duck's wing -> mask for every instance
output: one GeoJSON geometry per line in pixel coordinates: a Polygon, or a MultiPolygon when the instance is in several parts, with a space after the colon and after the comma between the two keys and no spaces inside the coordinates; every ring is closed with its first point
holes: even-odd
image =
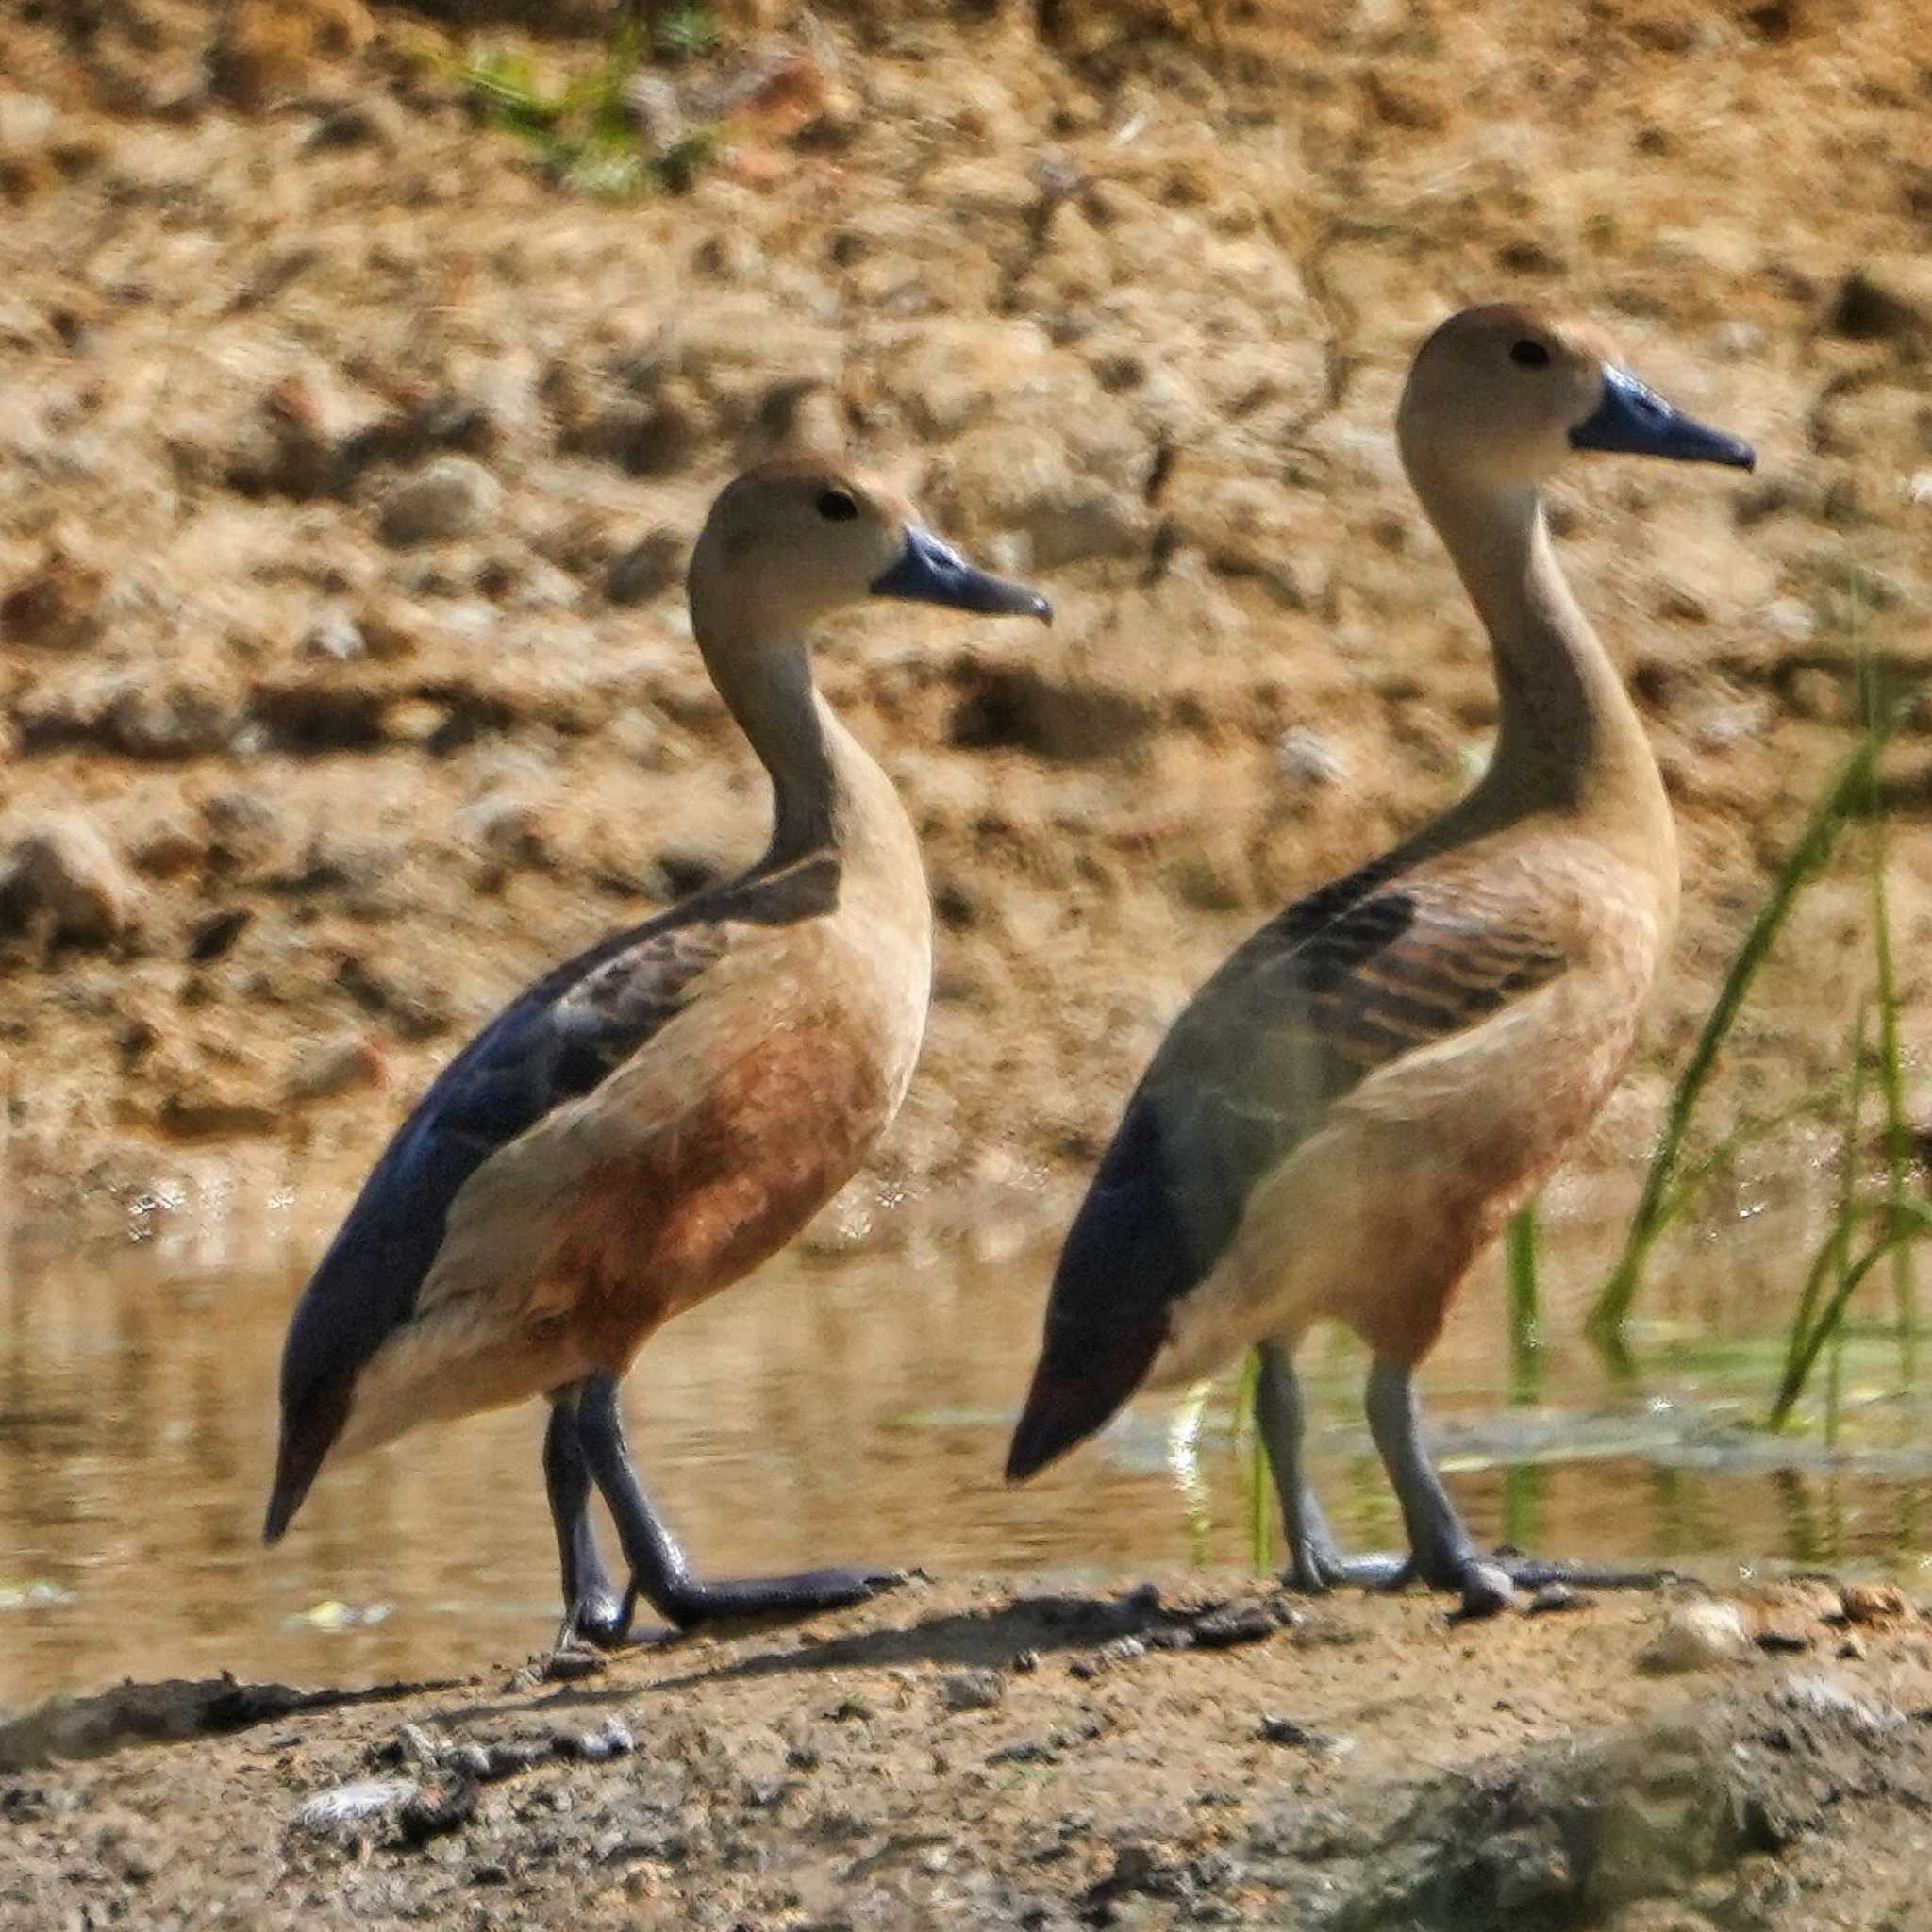
{"type": "Polygon", "coordinates": [[[451,1205],[479,1166],[560,1108],[588,1094],[640,1051],[700,992],[706,974],[759,925],[781,924],[825,910],[837,882],[805,869],[757,888],[692,900],[637,928],[611,936],[538,981],[499,1014],[443,1071],[389,1144],[310,1280],[292,1318],[281,1362],[281,1445],[265,1533],[271,1542],[282,1533],[343,1424],[357,1374],[391,1333],[410,1319],[444,1239],[451,1205]]]}
{"type": "Polygon", "coordinates": [[[1335,1103],[1377,1071],[1476,1028],[1563,971],[1569,954],[1528,882],[1420,871],[1393,876],[1387,863],[1371,866],[1304,899],[1252,937],[1199,992],[1174,1026],[1131,1101],[1067,1238],[1049,1299],[1041,1357],[1009,1453],[1008,1478],[1026,1476],[1106,1423],[1140,1385],[1167,1336],[1173,1306],[1206,1280],[1233,1240],[1253,1190],[1315,1131],[1335,1103]]]}

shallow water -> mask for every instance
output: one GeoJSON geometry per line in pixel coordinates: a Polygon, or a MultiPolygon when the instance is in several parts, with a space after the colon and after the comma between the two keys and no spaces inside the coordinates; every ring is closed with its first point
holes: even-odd
{"type": "MultiPolygon", "coordinates": [[[[135,1206],[125,1238],[72,1248],[35,1239],[0,1249],[0,1707],[121,1677],[217,1673],[327,1683],[451,1674],[521,1658],[547,1640],[559,1606],[538,1463],[541,1403],[425,1433],[325,1474],[283,1546],[265,1552],[258,1533],[274,1446],[275,1364],[289,1308],[334,1219],[293,1199],[204,1184],[135,1206]]],[[[1030,1367],[1052,1245],[991,1264],[915,1241],[912,1255],[787,1258],[663,1332],[641,1358],[625,1392],[640,1465],[701,1565],[718,1575],[867,1557],[944,1571],[1128,1571],[1247,1560],[1242,1460],[1229,1434],[1225,1388],[1208,1404],[1192,1454],[1175,1451],[1176,1403],[1149,1401],[1106,1436],[1022,1491],[999,1482],[1006,1435],[1030,1367]]],[[[1715,1226],[1668,1255],[1647,1298],[1635,1379],[1618,1379],[1573,1337],[1615,1231],[1571,1220],[1549,1236],[1545,1280],[1560,1290],[1532,1400],[1512,1399],[1496,1269],[1474,1281],[1424,1379],[1445,1468],[1477,1531],[1572,1556],[1658,1559],[1717,1576],[1767,1561],[1845,1564],[1917,1578],[1932,1524],[1932,1406],[1899,1396],[1890,1344],[1855,1342],[1842,1370],[1848,1427],[1836,1454],[1812,1436],[1769,1439],[1738,1426],[1762,1410],[1790,1290],[1814,1234],[1816,1204],[1795,1199],[1715,1226]]],[[[1397,1525],[1359,1420],[1360,1351],[1340,1335],[1307,1348],[1316,1470],[1339,1531],[1351,1545],[1390,1544],[1397,1525]]]]}

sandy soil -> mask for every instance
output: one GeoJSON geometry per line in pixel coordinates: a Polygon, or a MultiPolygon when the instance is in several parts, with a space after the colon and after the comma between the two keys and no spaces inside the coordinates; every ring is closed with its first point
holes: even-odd
{"type": "Polygon", "coordinates": [[[308,1701],[282,1686],[140,1686],[0,1726],[0,1925],[646,1925],[769,1928],[1265,1924],[1329,1929],[1613,1927],[1622,1932],[1920,1927],[1932,1834],[1932,1625],[1901,1605],[1817,1584],[1783,1586],[1735,1610],[1757,1641],[1693,1674],[1655,1674],[1641,1660],[1668,1618],[1715,1599],[1608,1596],[1556,1613],[1458,1626],[1424,1600],[1229,1598],[1198,1578],[1100,1595],[1032,1585],[921,1584],[807,1629],[682,1642],[622,1656],[595,1675],[558,1685],[523,1674],[308,1701]]]}
{"type": "MultiPolygon", "coordinates": [[[[1689,885],[1683,938],[1640,1067],[1584,1158],[1626,1170],[1742,924],[1842,742],[1860,650],[1921,691],[1932,657],[1928,26],[1911,5],[1702,7],[1621,0],[1578,13],[1457,5],[829,7],[814,21],[774,1],[670,83],[729,136],[687,193],[612,203],[561,185],[464,106],[451,57],[516,41],[513,8],[367,12],[358,0],[119,0],[105,8],[58,0],[0,22],[0,1000],[13,1208],[125,1201],[206,1154],[344,1189],[436,1065],[529,973],[757,849],[762,787],[694,662],[675,587],[683,542],[732,466],[790,437],[843,442],[908,480],[957,538],[1051,588],[1063,616],[1052,637],[894,613],[842,625],[823,656],[825,683],[899,776],[924,832],[942,922],[938,1004],[921,1079],[869,1191],[1077,1183],[1165,1020],[1207,968],[1257,917],[1446,802],[1483,757],[1494,697],[1468,614],[1394,464],[1389,417],[1407,352],[1452,302],[1498,292],[1551,297],[1599,315],[1657,385],[1760,445],[1755,478],[1598,461],[1560,497],[1566,558],[1645,702],[1682,817],[1689,885]]],[[[1739,1091],[1790,1095],[1837,1058],[1861,990],[1863,887],[1850,870],[1806,901],[1742,1041],[1739,1091]]],[[[1891,767],[1893,907],[1914,1025],[1932,998],[1932,716],[1923,696],[1891,767]]],[[[558,77],[592,63],[593,42],[538,46],[558,77]]]]}
{"type": "MultiPolygon", "coordinates": [[[[1076,1186],[1167,1016],[1256,918],[1445,803],[1481,760],[1495,706],[1467,611],[1396,470],[1388,425],[1407,354],[1453,303],[1505,292],[1595,312],[1659,388],[1760,445],[1755,478],[1592,465],[1557,502],[1565,558],[1645,704],[1684,827],[1687,917],[1641,1062],[1582,1158],[1592,1176],[1626,1171],[1763,885],[1844,743],[1861,654],[1917,693],[1885,783],[1908,1020],[1924,1025],[1932,958],[1932,25],[1911,0],[1607,0],[1583,9],[1433,0],[1186,5],[767,6],[674,81],[693,114],[738,90],[724,144],[684,194],[610,203],[560,185],[466,108],[447,64],[472,29],[512,42],[517,7],[370,12],[357,0],[45,0],[0,18],[0,1008],[8,1215],[125,1205],[197,1159],[344,1188],[434,1068],[526,974],[756,849],[763,795],[691,652],[675,591],[683,542],[730,469],[789,437],[838,441],[908,480],[952,535],[1051,589],[1063,615],[1051,639],[866,614],[827,642],[824,683],[900,778],[924,836],[942,925],[938,1003],[921,1078],[862,1199],[1076,1186]],[[792,79],[758,84],[774,38],[792,79]]],[[[1928,1656],[1918,1620],[1852,1634],[1788,1607],[1794,1650],[1678,1685],[1633,1674],[1655,1602],[1457,1630],[1422,1601],[1326,1604],[1224,1655],[1133,1646],[1189,1618],[951,1582],[810,1632],[667,1648],[569,1688],[466,1684],[317,1710],[232,1686],[132,1694],[150,1729],[243,1731],[37,1769],[47,1724],[0,1733],[0,1924],[1159,1924],[1901,1928],[1925,1923],[1928,1656]],[[360,1824],[297,1824],[306,1801],[367,1777],[397,1785],[360,1824]]],[[[1848,866],[1806,899],[1740,1043],[1738,1091],[1793,1095],[1836,1059],[1862,988],[1863,880],[1848,866]]],[[[594,58],[569,39],[538,49],[560,75],[594,58]]]]}

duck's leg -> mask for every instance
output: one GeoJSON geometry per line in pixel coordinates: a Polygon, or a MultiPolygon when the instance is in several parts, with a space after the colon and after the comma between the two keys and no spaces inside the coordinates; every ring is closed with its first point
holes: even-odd
{"type": "Polygon", "coordinates": [[[577,1404],[577,1437],[591,1474],[612,1514],[631,1575],[622,1621],[625,1628],[640,1594],[680,1630],[724,1618],[811,1613],[856,1604],[904,1580],[904,1573],[895,1570],[829,1569],[770,1578],[708,1581],[692,1577],[684,1553],[641,1487],[629,1451],[614,1376],[600,1374],[583,1382],[577,1404]]]}
{"type": "Polygon", "coordinates": [[[1528,1557],[1506,1549],[1487,1555],[1477,1550],[1431,1460],[1423,1439],[1419,1403],[1409,1365],[1377,1356],[1368,1377],[1366,1407],[1370,1428],[1404,1513],[1412,1556],[1401,1580],[1418,1578],[1433,1589],[1460,1591],[1464,1616],[1491,1616],[1509,1604],[1513,1585],[1534,1589],[1557,1582],[1593,1588],[1652,1587],[1661,1579],[1658,1572],[1620,1570],[1528,1557]]]}
{"type": "Polygon", "coordinates": [[[591,1474],[580,1440],[578,1409],[583,1385],[579,1382],[553,1391],[543,1448],[544,1478],[558,1547],[565,1611],[555,1647],[561,1652],[579,1638],[601,1646],[622,1641],[627,1620],[623,1599],[606,1571],[591,1514],[591,1474]]]}
{"type": "Polygon", "coordinates": [[[1257,1391],[1257,1419],[1280,1499],[1288,1558],[1284,1580],[1294,1588],[1316,1594],[1342,1583],[1387,1586],[1402,1575],[1405,1566],[1402,1558],[1377,1555],[1350,1559],[1341,1557],[1307,1474],[1303,1456],[1305,1419],[1302,1397],[1288,1343],[1274,1338],[1258,1345],[1259,1370],[1257,1391]]]}

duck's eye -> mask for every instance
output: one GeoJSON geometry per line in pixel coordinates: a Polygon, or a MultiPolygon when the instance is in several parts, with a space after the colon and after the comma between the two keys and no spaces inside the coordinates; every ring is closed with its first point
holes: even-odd
{"type": "Polygon", "coordinates": [[[828,489],[820,493],[816,502],[817,512],[827,521],[841,522],[855,520],[858,515],[858,506],[853,495],[843,490],[828,489]]]}
{"type": "Polygon", "coordinates": [[[1548,366],[1551,360],[1550,350],[1543,344],[1531,339],[1524,339],[1516,341],[1508,352],[1512,362],[1524,368],[1540,369],[1548,366]]]}

